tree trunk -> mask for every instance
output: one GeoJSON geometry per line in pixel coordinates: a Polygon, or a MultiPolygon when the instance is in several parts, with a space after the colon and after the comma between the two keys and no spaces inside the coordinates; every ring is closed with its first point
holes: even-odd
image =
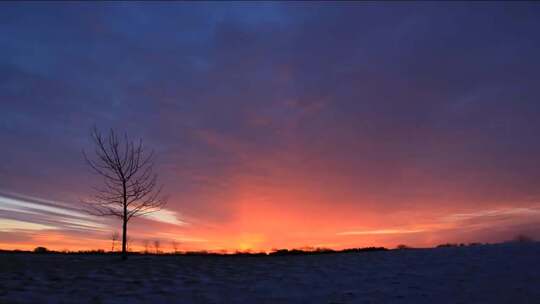
{"type": "MultiPolygon", "coordinates": [[[[125,179],[122,184],[123,192],[123,219],[122,217],[123,222],[123,226],[122,247],[122,260],[127,260],[127,249],[126,251],[127,243],[127,223],[128,219],[127,208],[127,201],[126,184],[125,179]]],[[[124,180],[124,176],[122,173],[122,177],[124,180]]]]}
{"type": "Polygon", "coordinates": [[[122,260],[126,260],[127,258],[127,249],[126,251],[127,243],[127,225],[127,221],[125,217],[123,220],[123,226],[122,245],[122,260]]]}

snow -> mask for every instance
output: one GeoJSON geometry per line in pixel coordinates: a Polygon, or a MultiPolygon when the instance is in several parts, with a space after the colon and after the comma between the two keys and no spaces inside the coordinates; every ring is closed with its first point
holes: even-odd
{"type": "Polygon", "coordinates": [[[132,256],[126,263],[113,256],[85,255],[20,254],[0,253],[0,303],[514,303],[540,303],[540,243],[508,244],[448,248],[395,250],[382,252],[339,253],[318,255],[237,257],[201,256],[132,256]]]}

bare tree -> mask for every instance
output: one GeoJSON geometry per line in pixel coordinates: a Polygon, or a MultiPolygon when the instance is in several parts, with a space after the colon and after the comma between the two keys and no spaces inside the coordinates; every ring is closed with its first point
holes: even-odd
{"type": "Polygon", "coordinates": [[[119,239],[119,233],[116,231],[114,231],[111,236],[112,244],[111,248],[111,252],[114,252],[115,251],[115,247],[117,242],[119,239]]]}
{"type": "Polygon", "coordinates": [[[174,239],[171,243],[175,254],[178,253],[178,249],[179,243],[175,240],[174,239]]]}
{"type": "Polygon", "coordinates": [[[154,240],[153,245],[154,243],[155,253],[158,254],[159,254],[160,245],[160,241],[158,240],[154,240]]]}
{"type": "Polygon", "coordinates": [[[94,172],[103,178],[103,186],[94,188],[95,193],[91,199],[84,202],[88,203],[90,213],[99,216],[113,216],[122,219],[122,259],[127,259],[127,223],[134,217],[142,216],[160,210],[166,203],[166,199],[161,194],[161,187],[157,183],[157,175],[153,173],[153,152],[147,153],[143,146],[142,141],[134,142],[130,140],[126,134],[123,138],[119,138],[112,129],[107,136],[103,136],[95,127],[91,135],[95,145],[95,159],[90,159],[83,150],[83,154],[85,159],[94,172]]]}
{"type": "Polygon", "coordinates": [[[129,237],[127,237],[126,244],[126,252],[131,252],[132,250],[131,251],[132,247],[131,246],[133,242],[133,239],[129,237]]]}
{"type": "Polygon", "coordinates": [[[144,240],[143,243],[144,249],[144,253],[147,254],[149,253],[149,242],[148,240],[144,240]]]}

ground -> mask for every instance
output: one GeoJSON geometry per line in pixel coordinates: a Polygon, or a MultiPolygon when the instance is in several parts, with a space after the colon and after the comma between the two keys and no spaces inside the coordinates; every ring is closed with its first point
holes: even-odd
{"type": "Polygon", "coordinates": [[[394,250],[382,252],[341,253],[318,255],[242,257],[188,256],[134,256],[124,263],[114,256],[83,255],[21,254],[0,254],[0,303],[513,303],[540,303],[540,243],[508,244],[450,248],[394,250]]]}

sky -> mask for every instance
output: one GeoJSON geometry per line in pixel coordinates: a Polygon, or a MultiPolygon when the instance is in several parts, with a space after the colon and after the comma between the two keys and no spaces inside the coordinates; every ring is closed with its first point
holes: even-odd
{"type": "Polygon", "coordinates": [[[153,3],[131,2],[87,3],[8,3],[0,3],[0,248],[110,249],[112,232],[121,230],[119,219],[94,217],[83,211],[81,203],[101,181],[84,162],[82,151],[92,150],[91,127],[125,132],[155,151],[156,170],[169,200],[166,208],[150,217],[136,218],[129,225],[130,248],[140,251],[145,241],[159,240],[166,251],[177,241],[181,250],[270,250],[274,248],[395,246],[399,244],[426,247],[449,242],[501,242],[523,233],[540,240],[540,35],[540,4],[532,2],[429,3],[425,2],[293,2],[153,3]]]}

